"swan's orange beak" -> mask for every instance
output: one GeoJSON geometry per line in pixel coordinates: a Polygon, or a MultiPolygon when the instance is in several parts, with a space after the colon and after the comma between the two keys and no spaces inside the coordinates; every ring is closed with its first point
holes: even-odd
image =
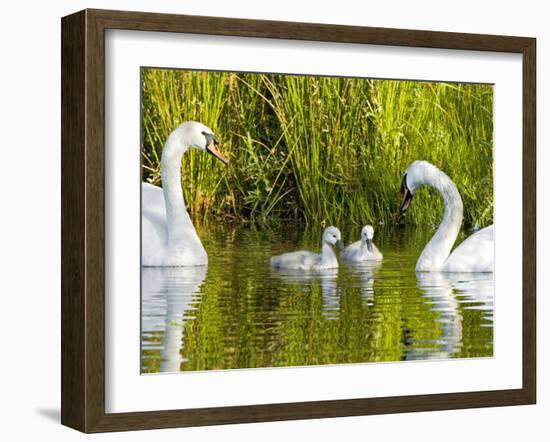
{"type": "Polygon", "coordinates": [[[217,145],[213,139],[206,147],[206,150],[213,156],[221,161],[226,165],[228,164],[228,159],[223,156],[217,149],[217,145]]]}

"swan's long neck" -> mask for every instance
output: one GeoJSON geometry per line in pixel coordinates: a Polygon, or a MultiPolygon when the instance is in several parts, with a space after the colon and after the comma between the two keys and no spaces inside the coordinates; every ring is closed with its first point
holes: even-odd
{"type": "Polygon", "coordinates": [[[173,132],[167,140],[163,149],[161,161],[161,172],[162,186],[165,200],[166,214],[169,244],[173,244],[183,240],[187,234],[188,226],[191,222],[185,206],[181,184],[181,160],[184,153],[188,150],[188,146],[182,142],[177,133],[173,132]]]}
{"type": "Polygon", "coordinates": [[[329,268],[338,267],[336,255],[331,245],[323,241],[322,246],[320,267],[325,268],[329,268]]]}
{"type": "Polygon", "coordinates": [[[459,232],[462,223],[463,205],[460,195],[456,187],[449,177],[442,172],[437,170],[427,178],[425,184],[430,185],[439,191],[443,199],[444,209],[444,213],[443,218],[435,234],[425,247],[418,260],[416,266],[416,271],[427,271],[436,270],[442,267],[449,255],[459,232]]]}

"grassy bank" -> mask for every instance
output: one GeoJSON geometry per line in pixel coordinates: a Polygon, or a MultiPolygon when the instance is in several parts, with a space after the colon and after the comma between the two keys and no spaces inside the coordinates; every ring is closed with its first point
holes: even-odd
{"type": "MultiPolygon", "coordinates": [[[[458,187],[464,202],[466,226],[491,224],[493,215],[492,162],[492,87],[487,85],[465,85],[400,81],[251,74],[245,74],[143,69],[142,74],[142,174],[144,180],[160,185],[159,162],[164,142],[170,131],[184,120],[197,120],[209,126],[221,141],[221,150],[230,160],[230,167],[226,168],[208,156],[195,151],[187,153],[182,162],[182,184],[188,208],[197,223],[215,217],[239,221],[273,222],[294,219],[311,223],[354,224],[393,222],[399,205],[399,187],[403,171],[415,159],[427,159],[446,172],[458,187]]],[[[415,199],[407,216],[410,221],[420,224],[435,224],[440,218],[442,209],[440,200],[433,191],[424,188],[415,199]]]]}

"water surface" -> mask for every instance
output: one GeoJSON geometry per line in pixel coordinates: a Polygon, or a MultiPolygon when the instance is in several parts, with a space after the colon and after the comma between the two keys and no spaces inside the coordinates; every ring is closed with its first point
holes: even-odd
{"type": "MultiPolygon", "coordinates": [[[[186,268],[142,268],[142,373],[265,367],[478,357],[490,357],[493,352],[493,305],[494,283],[492,274],[472,274],[414,273],[416,259],[434,231],[423,228],[377,228],[375,242],[385,256],[383,262],[354,265],[341,264],[338,270],[321,272],[274,271],[269,268],[270,255],[301,249],[320,251],[320,233],[289,223],[277,229],[257,229],[249,227],[213,228],[200,230],[200,235],[209,256],[209,266],[186,268]]],[[[346,244],[358,238],[360,228],[342,233],[346,244]]]]}

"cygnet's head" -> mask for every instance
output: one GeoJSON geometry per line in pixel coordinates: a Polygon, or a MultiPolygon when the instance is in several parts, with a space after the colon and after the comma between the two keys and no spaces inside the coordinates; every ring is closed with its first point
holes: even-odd
{"type": "Polygon", "coordinates": [[[327,243],[334,246],[335,244],[340,250],[344,247],[341,240],[341,234],[339,229],[333,226],[329,226],[324,230],[322,238],[323,243],[327,243]]]}
{"type": "Polygon", "coordinates": [[[228,161],[218,150],[219,144],[218,138],[214,135],[212,130],[206,126],[196,121],[188,121],[181,124],[174,131],[174,135],[178,136],[183,144],[206,152],[210,154],[227,165],[228,161]]]}
{"type": "Polygon", "coordinates": [[[374,235],[374,230],[372,226],[370,225],[365,225],[362,229],[361,233],[361,237],[362,241],[366,244],[368,250],[371,251],[373,250],[372,242],[374,235]]]}

